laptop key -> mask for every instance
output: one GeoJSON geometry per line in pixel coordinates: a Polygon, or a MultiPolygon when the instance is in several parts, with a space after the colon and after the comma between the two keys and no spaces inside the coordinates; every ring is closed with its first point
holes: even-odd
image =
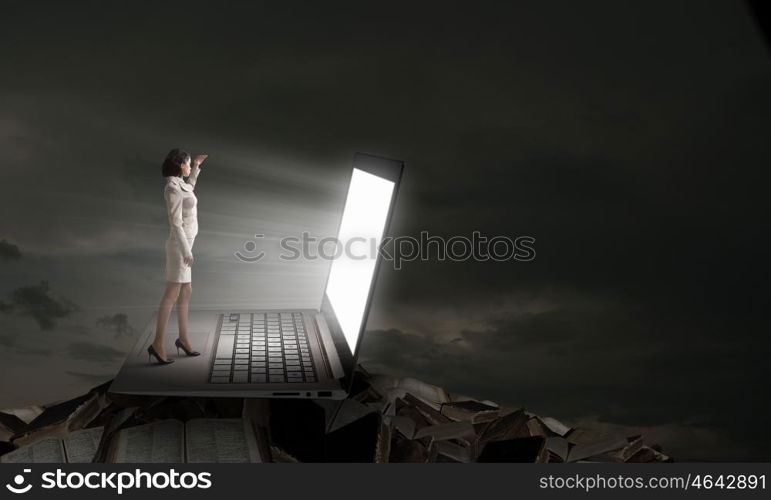
{"type": "Polygon", "coordinates": [[[254,383],[265,383],[267,378],[265,375],[256,375],[253,373],[251,377],[251,382],[254,383]]]}
{"type": "Polygon", "coordinates": [[[216,354],[216,358],[233,358],[233,337],[225,336],[220,335],[218,342],[216,354]]]}
{"type": "Polygon", "coordinates": [[[211,383],[230,383],[230,377],[229,375],[227,376],[212,376],[210,380],[211,383]]]}

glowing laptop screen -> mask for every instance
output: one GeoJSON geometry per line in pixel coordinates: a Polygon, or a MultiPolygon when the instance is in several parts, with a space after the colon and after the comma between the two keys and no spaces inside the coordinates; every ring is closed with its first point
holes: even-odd
{"type": "Polygon", "coordinates": [[[383,238],[394,187],[394,182],[361,170],[354,168],[342,217],[338,237],[337,247],[330,271],[326,291],[327,296],[352,354],[355,349],[364,318],[366,305],[377,261],[377,251],[383,238]]]}

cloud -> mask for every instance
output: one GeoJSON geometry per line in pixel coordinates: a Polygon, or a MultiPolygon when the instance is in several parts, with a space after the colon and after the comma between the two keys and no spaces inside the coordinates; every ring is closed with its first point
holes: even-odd
{"type": "Polygon", "coordinates": [[[125,356],[125,352],[121,351],[109,346],[93,344],[88,342],[72,342],[67,348],[70,355],[73,359],[97,362],[111,362],[119,360],[125,356]]]}
{"type": "Polygon", "coordinates": [[[17,343],[18,335],[16,334],[0,334],[0,346],[10,347],[11,348],[16,347],[17,343]]]}
{"type": "Polygon", "coordinates": [[[17,245],[9,243],[3,238],[0,242],[0,260],[20,260],[22,255],[17,245]]]}
{"type": "Polygon", "coordinates": [[[17,348],[17,352],[22,355],[43,356],[49,356],[53,353],[52,349],[45,348],[27,347],[19,346],[17,348]]]}
{"type": "Polygon", "coordinates": [[[78,324],[64,324],[59,326],[58,326],[57,330],[63,333],[67,334],[86,335],[90,335],[92,332],[90,328],[84,325],[78,324]]]}
{"type": "Polygon", "coordinates": [[[56,320],[69,317],[74,312],[78,310],[77,305],[65,298],[51,293],[48,281],[42,281],[37,285],[19,287],[12,292],[10,302],[6,303],[0,301],[0,312],[9,313],[13,312],[21,316],[32,317],[38,324],[42,330],[52,330],[56,324],[56,320]]]}
{"type": "Polygon", "coordinates": [[[129,324],[127,315],[123,313],[117,313],[111,316],[104,316],[97,319],[95,323],[99,326],[113,331],[115,339],[127,336],[128,337],[132,337],[135,332],[134,328],[129,324]]]}
{"type": "Polygon", "coordinates": [[[20,339],[21,335],[17,333],[12,333],[10,334],[0,334],[0,345],[9,349],[20,355],[47,356],[52,354],[53,350],[48,348],[40,347],[36,347],[24,346],[17,341],[20,339]]]}

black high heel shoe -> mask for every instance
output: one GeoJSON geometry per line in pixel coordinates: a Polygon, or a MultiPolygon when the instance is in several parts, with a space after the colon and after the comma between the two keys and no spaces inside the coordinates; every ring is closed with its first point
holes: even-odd
{"type": "Polygon", "coordinates": [[[158,363],[163,364],[170,364],[174,362],[175,361],[170,359],[164,360],[162,359],[158,353],[157,353],[152,344],[148,347],[147,351],[148,353],[148,362],[150,362],[151,356],[155,357],[158,363]]]}
{"type": "Polygon", "coordinates": [[[199,352],[195,351],[188,350],[180,340],[178,337],[175,342],[175,347],[176,345],[178,354],[179,356],[179,351],[180,347],[188,356],[199,356],[200,354],[199,352]]]}

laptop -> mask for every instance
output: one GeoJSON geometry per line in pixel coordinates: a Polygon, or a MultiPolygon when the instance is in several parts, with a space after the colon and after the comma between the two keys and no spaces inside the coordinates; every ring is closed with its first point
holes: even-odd
{"type": "MultiPolygon", "coordinates": [[[[202,354],[196,357],[174,356],[174,350],[166,351],[176,360],[172,365],[162,365],[148,361],[146,349],[154,339],[154,319],[149,322],[110,387],[111,393],[175,396],[341,399],[346,397],[351,387],[379,268],[382,258],[379,251],[372,255],[368,253],[372,247],[379,250],[387,233],[404,167],[404,162],[361,153],[354,156],[351,178],[338,229],[338,241],[343,249],[347,244],[358,252],[344,253],[331,261],[323,295],[317,308],[296,310],[274,309],[189,310],[188,331],[191,342],[202,354]]],[[[174,324],[171,320],[166,331],[173,332],[174,324]]]]}

